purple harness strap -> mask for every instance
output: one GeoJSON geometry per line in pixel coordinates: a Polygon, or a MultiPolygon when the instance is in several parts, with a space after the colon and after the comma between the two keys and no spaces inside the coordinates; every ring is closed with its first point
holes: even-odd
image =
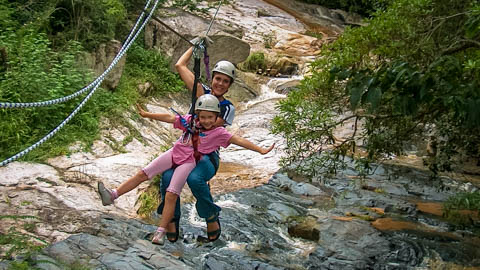
{"type": "Polygon", "coordinates": [[[209,66],[209,56],[206,49],[204,51],[204,60],[206,76],[207,80],[209,81],[211,80],[209,66]]]}

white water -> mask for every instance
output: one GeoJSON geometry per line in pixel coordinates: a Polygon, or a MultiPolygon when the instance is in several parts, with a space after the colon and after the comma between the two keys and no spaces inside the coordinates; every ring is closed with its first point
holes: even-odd
{"type": "Polygon", "coordinates": [[[271,152],[265,155],[233,145],[222,151],[221,156],[223,162],[230,162],[250,166],[261,171],[266,174],[270,174],[280,169],[278,163],[283,153],[284,145],[284,139],[280,136],[271,133],[271,122],[278,113],[276,106],[277,101],[286,98],[286,94],[280,94],[275,91],[280,87],[288,88],[303,78],[302,76],[295,76],[290,78],[273,78],[264,85],[261,86],[261,92],[259,96],[239,107],[246,108],[237,113],[234,124],[230,129],[230,131],[254,143],[263,147],[268,147],[274,143],[276,146],[271,152]]]}

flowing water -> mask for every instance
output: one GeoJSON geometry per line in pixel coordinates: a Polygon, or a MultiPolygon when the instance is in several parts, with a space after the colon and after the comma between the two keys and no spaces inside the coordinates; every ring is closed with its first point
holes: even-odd
{"type": "MultiPolygon", "coordinates": [[[[279,172],[277,163],[283,147],[283,140],[270,132],[271,121],[277,113],[275,103],[286,96],[275,92],[279,85],[294,81],[299,78],[274,78],[262,87],[261,96],[243,105],[243,109],[236,117],[234,131],[254,142],[266,146],[273,142],[277,144],[277,152],[263,156],[233,147],[221,152],[222,161],[227,163],[232,172],[237,167],[269,180],[253,188],[244,189],[216,197],[216,203],[221,206],[222,238],[214,244],[199,245],[196,239],[206,231],[205,223],[197,217],[194,205],[183,205],[189,222],[183,222],[184,244],[172,245],[170,251],[183,250],[182,259],[193,264],[201,263],[203,269],[480,269],[480,239],[472,228],[460,230],[441,216],[441,202],[470,185],[445,178],[442,182],[432,183],[426,172],[409,167],[380,166],[373,175],[361,181],[352,166],[334,177],[327,178],[325,186],[318,183],[308,184],[294,181],[285,174],[279,172]]],[[[223,181],[222,185],[228,185],[230,181],[223,181]]]]}

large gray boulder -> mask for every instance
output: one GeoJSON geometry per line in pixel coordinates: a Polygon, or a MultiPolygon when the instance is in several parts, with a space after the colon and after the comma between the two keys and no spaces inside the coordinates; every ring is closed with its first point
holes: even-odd
{"type": "MultiPolygon", "coordinates": [[[[87,67],[89,69],[93,70],[95,78],[96,77],[100,76],[109,66],[120,51],[122,47],[122,43],[117,40],[111,40],[107,42],[101,44],[92,52],[88,53],[84,53],[78,58],[79,65],[87,67]]],[[[122,76],[126,61],[126,52],[124,55],[110,71],[103,81],[101,86],[113,91],[117,87],[122,76]]]]}
{"type": "MultiPolygon", "coordinates": [[[[209,26],[211,19],[202,17],[177,9],[170,8],[159,10],[155,18],[150,21],[146,27],[145,32],[145,43],[148,48],[155,48],[161,51],[171,58],[171,67],[174,72],[174,65],[180,57],[191,45],[162,24],[159,20],[167,25],[185,38],[190,40],[197,36],[205,34],[209,26]]],[[[250,45],[246,42],[242,40],[243,32],[240,28],[236,29],[215,21],[208,35],[213,42],[208,48],[209,58],[209,66],[211,70],[216,62],[223,60],[227,60],[235,64],[245,61],[250,53],[250,45]]],[[[191,66],[193,69],[193,60],[191,66]]]]}
{"type": "MultiPolygon", "coordinates": [[[[94,65],[95,75],[97,76],[101,75],[109,66],[120,51],[122,46],[121,42],[116,40],[112,40],[108,42],[103,44],[102,44],[96,49],[95,56],[95,67],[94,65]]],[[[126,56],[123,56],[105,78],[102,85],[107,88],[111,90],[115,89],[118,85],[122,75],[125,65],[126,60],[126,56]]]]}

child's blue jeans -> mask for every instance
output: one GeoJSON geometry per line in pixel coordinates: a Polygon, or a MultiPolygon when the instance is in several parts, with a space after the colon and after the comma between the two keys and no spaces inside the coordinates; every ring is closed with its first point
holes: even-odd
{"type": "MultiPolygon", "coordinates": [[[[222,209],[214,203],[208,184],[208,182],[215,174],[215,168],[208,155],[204,155],[190,174],[187,179],[187,183],[197,201],[195,206],[198,214],[200,217],[206,219],[215,215],[222,209]]],[[[174,169],[169,169],[163,173],[160,187],[162,196],[162,202],[156,211],[160,214],[162,213],[166,191],[170,183],[174,169]]],[[[174,215],[174,219],[179,219],[181,214],[180,205],[180,197],[176,203],[174,215]]],[[[219,165],[219,158],[218,154],[214,153],[210,154],[219,165]]]]}

